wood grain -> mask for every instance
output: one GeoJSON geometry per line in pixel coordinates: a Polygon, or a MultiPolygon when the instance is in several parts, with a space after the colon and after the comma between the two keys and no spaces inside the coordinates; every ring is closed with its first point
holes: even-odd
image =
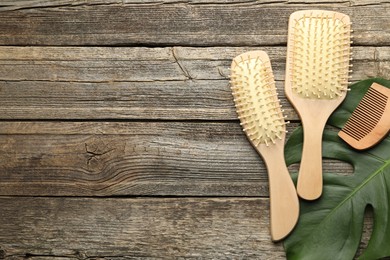
{"type": "Polygon", "coordinates": [[[1,4],[0,29],[0,45],[84,45],[137,46],[141,45],[158,46],[239,46],[278,45],[285,44],[287,39],[287,21],[290,14],[295,11],[305,9],[326,9],[342,12],[351,16],[355,33],[355,43],[361,45],[390,45],[390,32],[389,3],[385,1],[330,1],[319,3],[315,1],[243,1],[239,2],[229,1],[196,1],[192,2],[180,1],[121,1],[117,0],[105,1],[100,0],[88,1],[5,1],[1,4]]]}
{"type": "MultiPolygon", "coordinates": [[[[191,119],[214,120],[231,120],[237,117],[228,81],[229,69],[232,58],[241,53],[259,48],[229,47],[197,48],[185,47],[163,48],[50,47],[0,47],[0,119],[165,119],[174,120],[191,119]]],[[[390,47],[356,47],[354,53],[352,80],[354,81],[371,77],[385,77],[390,75],[390,47]]],[[[286,47],[264,47],[263,49],[269,54],[277,82],[278,91],[287,116],[289,120],[298,120],[297,116],[284,95],[284,83],[286,47]]]]}
{"type": "MultiPolygon", "coordinates": [[[[286,259],[281,243],[274,244],[270,241],[269,228],[269,200],[256,198],[125,198],[118,199],[110,198],[99,199],[93,198],[44,198],[22,197],[0,197],[2,208],[0,222],[0,259],[8,259],[91,259],[107,258],[112,259],[170,259],[174,258],[195,259],[239,259],[247,257],[253,259],[286,259]]],[[[364,231],[358,256],[367,245],[373,223],[373,213],[367,212],[364,223],[364,231]]]]}
{"type": "MultiPolygon", "coordinates": [[[[215,122],[87,122],[1,122],[0,127],[0,173],[0,195],[59,196],[116,196],[120,195],[149,196],[268,196],[268,183],[267,172],[261,159],[248,142],[238,122],[219,123],[215,122]]],[[[339,173],[350,173],[352,169],[349,165],[329,161],[325,166],[324,171],[339,173]]],[[[289,131],[295,128],[297,124],[289,124],[289,131]]],[[[296,171],[295,165],[292,170],[296,171]]]]}
{"type": "Polygon", "coordinates": [[[236,259],[245,256],[261,259],[284,259],[283,246],[271,243],[268,228],[268,199],[203,198],[171,199],[167,198],[141,199],[129,199],[51,198],[34,198],[24,197],[18,198],[0,197],[2,208],[0,223],[2,231],[0,235],[0,251],[6,260],[12,257],[47,256],[85,259],[89,258],[108,257],[161,259],[184,258],[223,258],[236,259]]]}
{"type": "MultiPolygon", "coordinates": [[[[245,51],[260,49],[266,50],[272,61],[282,103],[290,120],[299,120],[283,95],[288,16],[296,10],[309,9],[334,10],[350,14],[355,32],[352,81],[373,77],[390,77],[390,5],[389,1],[302,0],[228,1],[208,0],[181,1],[173,0],[22,0],[18,1],[4,0],[0,5],[0,259],[25,259],[38,260],[61,259],[286,259],[281,244],[271,244],[269,233],[268,178],[263,162],[249,144],[238,123],[228,83],[229,67],[233,57],[245,51]]],[[[354,171],[350,165],[325,159],[324,172],[349,175],[354,171]]],[[[371,213],[366,220],[359,254],[368,242],[373,223],[371,213]]],[[[300,165],[291,165],[289,170],[295,173],[300,165]]],[[[298,125],[294,123],[289,125],[290,131],[298,125]]]]}

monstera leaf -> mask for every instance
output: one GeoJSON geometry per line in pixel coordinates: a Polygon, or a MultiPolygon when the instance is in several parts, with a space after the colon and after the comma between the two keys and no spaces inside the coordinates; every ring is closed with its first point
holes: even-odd
{"type": "MultiPolygon", "coordinates": [[[[353,166],[353,174],[345,176],[332,173],[324,173],[324,188],[322,197],[315,201],[301,201],[301,211],[299,221],[294,231],[284,242],[286,253],[288,259],[310,260],[325,259],[340,259],[345,260],[354,258],[362,236],[364,213],[367,207],[372,207],[374,223],[372,233],[367,247],[358,259],[376,259],[390,255],[390,137],[385,138],[380,144],[366,151],[357,151],[350,147],[337,135],[337,131],[331,130],[325,130],[323,138],[323,157],[340,160],[349,163],[353,166]]],[[[328,124],[340,129],[345,123],[371,84],[376,82],[390,88],[390,81],[382,79],[370,79],[354,84],[343,103],[329,119],[328,124]]],[[[286,144],[285,153],[287,165],[291,165],[300,161],[302,145],[302,129],[298,128],[291,136],[286,144]]]]}

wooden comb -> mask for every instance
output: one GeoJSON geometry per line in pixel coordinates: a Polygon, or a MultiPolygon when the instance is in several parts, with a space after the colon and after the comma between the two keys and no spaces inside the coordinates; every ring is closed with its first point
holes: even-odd
{"type": "Polygon", "coordinates": [[[262,51],[253,51],[241,54],[234,58],[231,67],[231,87],[238,116],[244,131],[252,145],[262,157],[267,167],[268,171],[270,198],[270,217],[271,237],[273,241],[281,240],[289,234],[297,223],[299,212],[299,203],[295,188],[286,166],[284,155],[284,144],[286,131],[284,118],[277,96],[273,74],[268,55],[262,51]]]}
{"type": "Polygon", "coordinates": [[[332,11],[306,10],[292,13],[289,20],[285,90],[286,96],[295,108],[301,119],[304,132],[304,138],[302,156],[298,178],[297,192],[300,197],[309,200],[319,199],[322,193],[322,134],[327,120],[333,111],[338,107],[345,97],[348,84],[349,72],[349,62],[351,54],[350,49],[350,19],[347,15],[332,11]]]}
{"type": "Polygon", "coordinates": [[[344,126],[338,134],[342,139],[354,148],[360,150],[368,149],[378,143],[386,136],[390,129],[390,89],[383,86],[377,83],[373,83],[368,90],[344,126]]]}

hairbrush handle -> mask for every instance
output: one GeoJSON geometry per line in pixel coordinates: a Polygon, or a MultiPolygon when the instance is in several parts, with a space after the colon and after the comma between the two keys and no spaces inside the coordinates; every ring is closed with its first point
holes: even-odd
{"type": "Polygon", "coordinates": [[[317,199],[321,196],[323,187],[322,160],[322,136],[326,121],[327,118],[317,117],[317,119],[311,118],[310,123],[303,121],[304,127],[304,137],[302,155],[299,172],[297,186],[297,192],[300,197],[307,200],[313,200],[317,199]]]}
{"type": "Polygon", "coordinates": [[[292,231],[298,220],[299,214],[299,202],[295,187],[285,163],[284,155],[283,140],[278,140],[276,145],[262,148],[260,152],[267,166],[269,182],[270,204],[270,223],[271,237],[273,241],[277,241],[283,239],[292,231]]]}

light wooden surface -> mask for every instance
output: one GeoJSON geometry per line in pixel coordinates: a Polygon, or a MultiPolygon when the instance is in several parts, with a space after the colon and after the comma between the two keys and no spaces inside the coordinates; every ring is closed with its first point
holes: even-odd
{"type": "MultiPolygon", "coordinates": [[[[231,58],[245,51],[263,49],[269,54],[286,114],[293,123],[288,126],[290,131],[298,125],[298,118],[283,95],[288,16],[295,10],[321,8],[350,14],[355,32],[353,81],[378,76],[390,78],[390,4],[385,1],[280,1],[219,1],[213,0],[181,1],[100,0],[88,1],[58,1],[25,0],[0,2],[0,259],[97,259],[184,258],[207,259],[285,259],[282,244],[269,241],[268,180],[264,164],[246,139],[237,121],[227,77],[231,58]]],[[[353,169],[348,165],[325,160],[324,171],[350,175],[353,169]]],[[[369,214],[361,247],[366,246],[372,222],[369,214]]],[[[296,165],[289,170],[297,171],[296,165]]]]}

